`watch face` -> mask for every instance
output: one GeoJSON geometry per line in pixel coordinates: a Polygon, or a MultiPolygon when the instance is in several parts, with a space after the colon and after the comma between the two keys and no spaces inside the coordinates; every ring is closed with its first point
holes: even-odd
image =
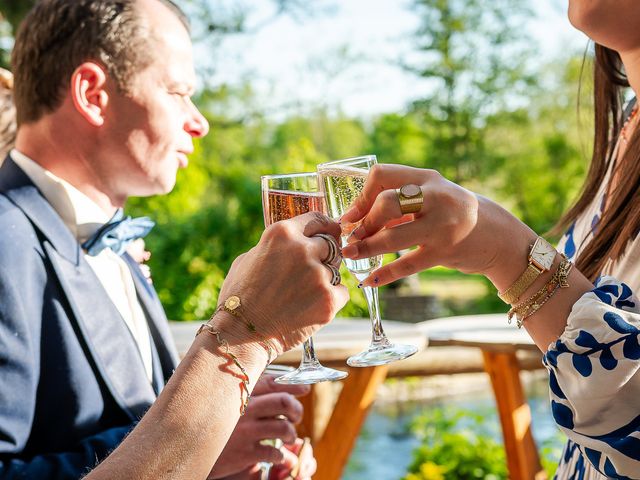
{"type": "Polygon", "coordinates": [[[420,187],[414,184],[409,184],[402,186],[400,189],[400,194],[405,197],[410,198],[418,196],[421,192],[420,187]]]}
{"type": "Polygon", "coordinates": [[[543,238],[539,237],[533,247],[531,253],[531,260],[540,268],[544,269],[545,271],[550,269],[553,264],[557,252],[555,248],[545,240],[543,238]]]}

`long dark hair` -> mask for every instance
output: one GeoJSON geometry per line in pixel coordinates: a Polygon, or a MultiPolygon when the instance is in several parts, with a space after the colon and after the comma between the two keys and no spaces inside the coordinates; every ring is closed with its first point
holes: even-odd
{"type": "MultiPolygon", "coordinates": [[[[596,43],[595,48],[594,78],[595,136],[591,163],[586,180],[578,199],[553,229],[557,232],[563,230],[576,220],[594,199],[611,163],[616,161],[612,154],[624,121],[622,114],[624,91],[629,85],[620,56],[617,52],[596,43]]],[[[576,266],[587,278],[594,281],[603,269],[607,261],[618,259],[624,252],[630,241],[634,239],[640,228],[640,134],[637,128],[629,140],[625,154],[616,166],[616,187],[609,190],[605,209],[598,224],[597,233],[577,258],[576,266]]]]}

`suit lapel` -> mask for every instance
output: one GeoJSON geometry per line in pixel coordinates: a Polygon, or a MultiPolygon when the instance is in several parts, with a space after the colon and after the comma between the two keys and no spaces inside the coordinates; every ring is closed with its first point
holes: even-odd
{"type": "Polygon", "coordinates": [[[122,257],[128,265],[132,275],[139,300],[147,316],[150,332],[157,351],[162,368],[164,381],[166,382],[173,372],[177,365],[179,359],[164,310],[154,289],[144,276],[137,263],[131,256],[125,253],[122,257]]]}
{"type": "Polygon", "coordinates": [[[137,346],[123,319],[109,298],[102,285],[85,259],[79,244],[54,210],[26,175],[9,157],[0,169],[0,191],[22,210],[42,236],[41,241],[67,299],[73,314],[69,321],[75,322],[79,336],[94,364],[97,376],[101,376],[117,403],[133,419],[139,418],[155,399],[155,394],[146,375],[137,346]]]}

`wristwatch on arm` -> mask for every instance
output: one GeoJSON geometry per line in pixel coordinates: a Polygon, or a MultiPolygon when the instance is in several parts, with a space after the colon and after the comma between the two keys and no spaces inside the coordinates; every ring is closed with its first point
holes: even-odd
{"type": "Polygon", "coordinates": [[[542,273],[549,271],[553,264],[557,253],[556,249],[542,237],[538,237],[531,248],[528,257],[528,266],[518,279],[505,291],[498,293],[499,298],[508,304],[514,305],[523,293],[529,288],[542,273]]]}

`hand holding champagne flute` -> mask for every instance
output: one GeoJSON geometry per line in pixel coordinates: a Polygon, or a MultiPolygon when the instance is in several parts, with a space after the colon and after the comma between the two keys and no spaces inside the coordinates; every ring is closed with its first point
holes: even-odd
{"type": "MultiPolygon", "coordinates": [[[[262,198],[265,228],[278,221],[285,220],[311,211],[326,212],[324,197],[319,187],[317,173],[312,173],[272,175],[262,177],[262,198]]],[[[303,343],[303,356],[300,366],[295,370],[279,377],[274,381],[284,384],[312,384],[324,381],[333,381],[345,378],[348,373],[322,366],[316,357],[312,338],[311,337],[303,343]]],[[[334,273],[334,278],[336,277],[337,267],[327,265],[334,273]]],[[[328,239],[329,244],[335,243],[334,239],[328,239]]],[[[335,255],[339,255],[336,250],[335,255]]]]}
{"type": "MultiPolygon", "coordinates": [[[[369,169],[378,162],[374,155],[360,157],[330,162],[318,165],[318,171],[322,184],[330,216],[337,220],[351,207],[364,188],[369,169]]],[[[380,316],[377,287],[364,286],[363,290],[367,301],[372,325],[372,340],[368,349],[348,359],[347,364],[354,367],[360,367],[380,365],[407,358],[417,352],[417,347],[410,345],[393,344],[387,338],[383,330],[380,316]]],[[[354,260],[345,258],[345,264],[348,270],[361,282],[382,265],[382,255],[376,255],[371,257],[354,260]]],[[[342,245],[346,246],[349,234],[358,227],[359,223],[354,224],[344,223],[342,227],[342,245]]]]}

